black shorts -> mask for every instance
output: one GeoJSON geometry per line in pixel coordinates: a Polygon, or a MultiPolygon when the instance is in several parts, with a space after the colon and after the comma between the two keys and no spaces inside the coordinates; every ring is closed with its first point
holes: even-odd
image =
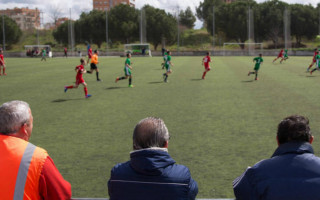
{"type": "Polygon", "coordinates": [[[92,69],[97,69],[98,68],[96,64],[92,63],[90,65],[91,70],[92,69]]]}

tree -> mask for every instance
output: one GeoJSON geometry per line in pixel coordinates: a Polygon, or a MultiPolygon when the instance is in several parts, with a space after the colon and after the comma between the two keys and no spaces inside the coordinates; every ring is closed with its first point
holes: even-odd
{"type": "Polygon", "coordinates": [[[284,25],[283,20],[283,15],[285,8],[289,6],[287,3],[282,2],[278,0],[272,0],[259,4],[260,19],[258,23],[259,33],[261,36],[263,38],[272,40],[275,46],[275,48],[277,48],[279,41],[279,37],[283,37],[283,29],[284,25]]]}
{"type": "MultiPolygon", "coordinates": [[[[19,40],[22,34],[22,32],[20,28],[16,22],[12,19],[5,15],[4,14],[4,19],[5,37],[5,42],[8,47],[9,47],[13,44],[17,43],[19,40]]],[[[2,15],[0,18],[0,39],[2,42],[3,34],[3,26],[2,15]]]]}
{"type": "Polygon", "coordinates": [[[211,15],[212,17],[212,10],[213,6],[218,7],[225,4],[225,1],[223,0],[204,0],[202,3],[201,1],[199,7],[196,8],[196,14],[198,18],[206,23],[211,15]]]}
{"type": "Polygon", "coordinates": [[[318,13],[316,9],[310,5],[307,5],[295,4],[290,6],[291,12],[291,31],[292,35],[294,35],[296,39],[296,43],[297,47],[301,46],[301,43],[302,37],[306,37],[310,39],[316,36],[318,32],[318,13]]]}
{"type": "Polygon", "coordinates": [[[117,40],[126,43],[130,43],[130,41],[138,40],[139,36],[139,25],[138,21],[139,11],[134,8],[127,5],[121,4],[111,9],[108,16],[109,26],[109,36],[115,41],[117,40]]]}
{"type": "Polygon", "coordinates": [[[151,42],[154,46],[155,51],[160,43],[161,44],[163,39],[165,39],[168,45],[172,44],[176,42],[177,30],[177,22],[174,16],[170,14],[168,14],[163,10],[158,9],[148,5],[144,6],[145,11],[147,20],[146,24],[147,34],[147,40],[151,42]]]}
{"type": "Polygon", "coordinates": [[[192,11],[190,7],[189,7],[184,11],[180,11],[179,16],[179,18],[181,25],[185,26],[190,29],[192,29],[193,28],[195,24],[196,18],[192,11]]]}
{"type": "Polygon", "coordinates": [[[49,17],[53,20],[54,26],[55,28],[57,25],[58,19],[61,18],[62,14],[61,8],[57,5],[52,5],[54,6],[50,6],[49,9],[49,17]]]}
{"type": "Polygon", "coordinates": [[[67,21],[65,22],[58,27],[53,31],[53,35],[54,39],[60,43],[65,44],[63,45],[68,45],[68,30],[69,22],[67,21]]]}

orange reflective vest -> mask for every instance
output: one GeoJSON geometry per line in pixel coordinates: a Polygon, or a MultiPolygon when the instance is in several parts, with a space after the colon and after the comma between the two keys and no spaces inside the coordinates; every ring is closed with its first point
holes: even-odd
{"type": "Polygon", "coordinates": [[[22,139],[12,136],[0,135],[0,199],[7,200],[36,200],[40,199],[39,190],[39,180],[42,170],[43,166],[48,155],[44,149],[37,147],[30,143],[22,139]]]}

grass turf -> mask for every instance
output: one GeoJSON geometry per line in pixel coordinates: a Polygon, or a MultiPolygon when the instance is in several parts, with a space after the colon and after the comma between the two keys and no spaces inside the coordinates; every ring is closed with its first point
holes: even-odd
{"type": "Polygon", "coordinates": [[[79,64],[79,58],[53,58],[41,63],[39,59],[7,58],[7,76],[0,76],[0,103],[16,99],[27,101],[31,106],[34,117],[34,126],[31,142],[47,150],[65,179],[72,183],[73,197],[108,197],[107,184],[111,169],[116,163],[128,161],[132,145],[132,132],[136,123],[147,116],[155,116],[163,118],[170,132],[169,154],[179,163],[188,166],[194,179],[198,182],[199,190],[198,198],[233,198],[232,181],[248,167],[262,159],[270,157],[277,146],[275,139],[277,124],[285,117],[292,114],[300,114],[309,117],[312,131],[315,136],[314,146],[316,154],[320,154],[319,125],[318,86],[320,82],[320,75],[317,71],[311,76],[305,71],[312,57],[292,57],[283,64],[272,64],[273,57],[264,57],[264,63],[259,72],[259,81],[254,81],[254,75],[247,76],[248,71],[253,69],[252,57],[213,57],[212,70],[207,73],[206,80],[201,80],[203,69],[201,65],[201,57],[173,57],[173,73],[169,77],[169,83],[163,83],[161,66],[162,58],[132,58],[133,66],[133,80],[134,88],[128,88],[128,79],[114,83],[115,77],[123,75],[124,58],[107,58],[101,57],[99,66],[102,82],[97,82],[94,74],[85,74],[84,78],[88,85],[88,92],[93,96],[89,99],[84,98],[83,86],[63,93],[64,85],[72,85],[75,80],[74,67],[79,64]]]}

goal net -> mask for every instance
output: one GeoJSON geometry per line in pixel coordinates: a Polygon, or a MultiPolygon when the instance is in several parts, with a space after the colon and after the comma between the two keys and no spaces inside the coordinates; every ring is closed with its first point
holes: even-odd
{"type": "Polygon", "coordinates": [[[143,56],[147,55],[151,57],[152,56],[150,48],[150,44],[125,44],[124,46],[124,50],[125,54],[130,53],[133,55],[143,55],[143,56]]]}
{"type": "Polygon", "coordinates": [[[223,55],[226,55],[228,51],[232,52],[237,51],[242,53],[242,54],[251,56],[256,54],[258,52],[262,53],[263,47],[263,43],[223,43],[223,55]]]}

